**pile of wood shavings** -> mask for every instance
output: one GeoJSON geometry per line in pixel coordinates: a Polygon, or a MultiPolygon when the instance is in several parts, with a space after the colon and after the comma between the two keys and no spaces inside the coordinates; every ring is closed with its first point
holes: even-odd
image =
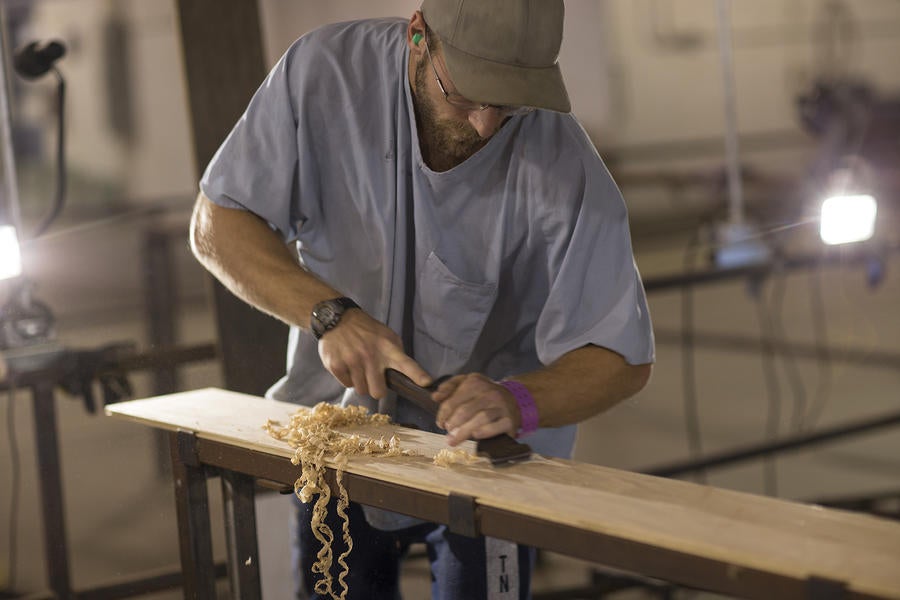
{"type": "Polygon", "coordinates": [[[348,458],[355,455],[391,456],[412,455],[417,453],[401,449],[398,437],[392,436],[390,440],[365,438],[355,435],[343,435],[334,429],[341,427],[390,423],[389,416],[381,414],[370,415],[364,407],[354,406],[343,407],[320,402],[313,409],[297,411],[286,426],[270,419],[264,427],[272,437],[287,442],[295,451],[291,463],[301,466],[301,475],[294,484],[294,491],[302,502],[308,503],[317,495],[311,520],[312,533],[322,545],[312,570],[322,576],[315,584],[315,593],[337,600],[345,600],[348,590],[345,579],[350,569],[345,560],[352,549],[352,540],[349,533],[349,522],[346,510],[350,502],[341,478],[348,458]],[[342,520],[342,538],[348,548],[336,558],[341,570],[338,576],[339,594],[334,593],[330,569],[333,559],[331,546],[335,535],[324,520],[327,515],[327,505],[331,497],[331,490],[324,477],[326,456],[337,464],[336,475],[339,496],[336,511],[342,520]]]}
{"type": "Polygon", "coordinates": [[[447,448],[443,448],[434,456],[433,463],[438,466],[448,467],[454,464],[471,464],[482,461],[482,459],[462,448],[453,449],[447,448]]]}

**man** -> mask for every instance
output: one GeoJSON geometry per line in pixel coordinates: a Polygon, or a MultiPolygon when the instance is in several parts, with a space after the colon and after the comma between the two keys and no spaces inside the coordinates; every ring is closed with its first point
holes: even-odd
{"type": "MultiPolygon", "coordinates": [[[[268,392],[273,398],[312,405],[322,400],[361,404],[392,414],[393,420],[437,431],[433,418],[387,391],[383,370],[394,367],[424,386],[441,374],[456,374],[433,394],[441,405],[436,425],[447,432],[448,445],[499,434],[522,435],[539,454],[570,457],[577,422],[603,411],[640,390],[649,378],[654,343],[642,285],[633,260],[624,202],[589,139],[573,116],[556,59],[562,39],[562,0],[426,0],[410,20],[369,20],[325,26],[300,38],[278,62],[204,173],[192,225],[192,247],[199,260],[238,296],[291,325],[287,374],[268,392]]],[[[398,561],[408,543],[426,541],[432,562],[433,598],[482,598],[501,593],[487,579],[502,555],[503,568],[514,566],[518,585],[501,598],[529,597],[530,551],[493,540],[463,538],[440,526],[352,505],[350,516],[354,548],[350,558],[350,598],[397,598],[398,561]]],[[[309,531],[309,507],[298,506],[297,557],[309,593],[314,582],[307,572],[318,549],[309,531]]]]}

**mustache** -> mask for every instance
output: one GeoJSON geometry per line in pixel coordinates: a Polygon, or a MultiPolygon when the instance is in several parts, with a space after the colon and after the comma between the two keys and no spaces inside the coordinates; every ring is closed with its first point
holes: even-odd
{"type": "Polygon", "coordinates": [[[444,131],[456,133],[465,138],[480,141],[481,139],[477,132],[468,122],[464,123],[457,121],[445,119],[438,119],[435,121],[444,131]]]}

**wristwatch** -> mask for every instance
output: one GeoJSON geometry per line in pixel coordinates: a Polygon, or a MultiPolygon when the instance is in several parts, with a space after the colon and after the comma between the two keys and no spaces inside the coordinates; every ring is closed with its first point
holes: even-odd
{"type": "Polygon", "coordinates": [[[323,301],[316,304],[312,310],[311,321],[311,329],[314,336],[318,341],[327,331],[337,326],[344,312],[349,309],[354,308],[360,308],[356,302],[347,297],[341,297],[323,301]]]}

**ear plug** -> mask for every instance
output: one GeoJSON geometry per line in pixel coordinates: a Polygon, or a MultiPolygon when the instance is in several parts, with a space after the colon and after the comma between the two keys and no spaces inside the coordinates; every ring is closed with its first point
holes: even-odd
{"type": "Polygon", "coordinates": [[[418,45],[423,38],[422,34],[417,32],[412,36],[412,40],[414,45],[418,45]]]}

